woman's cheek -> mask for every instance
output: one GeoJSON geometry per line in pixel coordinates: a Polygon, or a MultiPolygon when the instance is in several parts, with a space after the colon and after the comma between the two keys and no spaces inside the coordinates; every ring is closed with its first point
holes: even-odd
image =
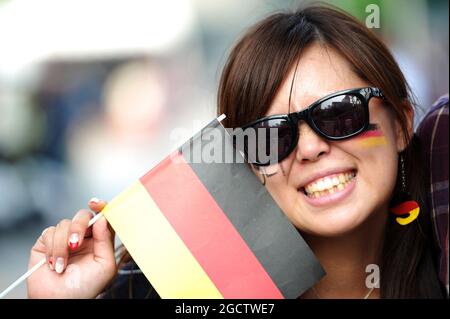
{"type": "Polygon", "coordinates": [[[349,140],[348,146],[351,147],[353,153],[359,160],[359,165],[358,169],[359,178],[363,180],[365,187],[363,187],[364,193],[377,194],[378,196],[377,200],[381,202],[378,205],[385,201],[388,201],[390,194],[395,186],[397,165],[397,152],[395,147],[395,143],[393,135],[389,129],[385,132],[379,124],[371,123],[367,131],[356,137],[349,140]]]}
{"type": "Polygon", "coordinates": [[[384,168],[388,169],[388,166],[391,165],[393,159],[396,164],[395,160],[397,156],[396,145],[393,135],[389,129],[385,130],[378,124],[374,123],[370,123],[367,131],[357,136],[344,141],[344,145],[346,151],[358,159],[359,165],[365,167],[369,166],[375,168],[373,165],[380,165],[384,168]]]}

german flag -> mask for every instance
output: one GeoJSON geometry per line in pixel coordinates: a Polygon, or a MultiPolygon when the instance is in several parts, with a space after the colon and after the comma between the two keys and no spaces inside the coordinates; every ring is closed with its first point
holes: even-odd
{"type": "Polygon", "coordinates": [[[229,137],[217,118],[118,196],[105,207],[103,213],[139,267],[162,298],[269,298],[273,299],[296,298],[323,276],[323,270],[313,254],[298,232],[277,206],[267,191],[245,163],[218,163],[192,162],[192,150],[197,147],[201,150],[213,146],[222,153],[225,144],[232,145],[229,137]],[[210,145],[204,146],[205,136],[212,130],[220,133],[221,138],[210,141],[210,145]]]}

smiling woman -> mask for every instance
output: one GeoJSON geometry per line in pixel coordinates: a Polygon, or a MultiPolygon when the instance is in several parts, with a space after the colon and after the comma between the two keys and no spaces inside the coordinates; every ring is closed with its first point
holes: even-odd
{"type": "Polygon", "coordinates": [[[433,259],[435,253],[429,214],[424,205],[416,139],[412,132],[413,108],[406,80],[388,49],[372,32],[351,16],[332,7],[312,6],[295,12],[274,14],[251,28],[235,46],[225,66],[221,80],[218,99],[218,113],[228,115],[224,123],[229,127],[270,127],[297,126],[291,130],[279,130],[278,143],[290,147],[278,148],[277,161],[268,163],[252,162],[254,170],[288,218],[300,231],[317,256],[327,272],[326,277],[301,297],[306,298],[412,298],[443,297],[443,292],[436,275],[433,259]],[[402,227],[388,211],[401,192],[409,192],[422,209],[417,219],[402,227]],[[366,283],[366,266],[376,264],[380,268],[379,289],[370,289],[366,283]],[[378,93],[366,100],[349,89],[366,88],[378,93]],[[341,115],[330,117],[324,110],[335,109],[341,115]],[[399,158],[404,158],[406,165],[404,171],[399,171],[399,158]],[[357,104],[368,106],[367,117],[357,114],[365,110],[357,104]],[[408,181],[403,190],[401,181],[403,177],[408,181]],[[284,116],[286,124],[280,122],[284,116]]]}
{"type": "MultiPolygon", "coordinates": [[[[267,162],[246,154],[251,167],[287,217],[306,240],[327,273],[323,279],[300,297],[305,298],[442,298],[444,294],[435,266],[436,249],[430,223],[430,214],[424,202],[424,189],[418,143],[412,128],[414,112],[408,84],[387,47],[365,26],[349,15],[332,6],[308,6],[294,12],[273,14],[252,27],[235,45],[223,70],[218,93],[218,113],[227,115],[223,123],[230,128],[274,128],[278,130],[276,154],[269,154],[267,162]],[[391,210],[402,215],[391,214],[391,210]]],[[[114,233],[103,218],[88,229],[91,212],[82,209],[72,220],[61,221],[56,227],[50,227],[40,236],[31,252],[30,267],[45,256],[49,269],[40,269],[27,280],[29,297],[89,298],[98,297],[140,298],[159,297],[142,275],[131,276],[140,271],[125,250],[118,272],[114,254],[114,233]],[[82,275],[80,289],[65,290],[68,266],[79,268],[82,275]]],[[[95,199],[88,204],[92,211],[99,212],[106,206],[106,202],[95,199]]],[[[258,237],[258,245],[264,246],[267,241],[258,237]]],[[[279,261],[271,254],[265,254],[268,259],[279,261]]],[[[261,213],[255,206],[252,213],[261,213]]],[[[278,237],[276,229],[271,236],[278,237]]]]}

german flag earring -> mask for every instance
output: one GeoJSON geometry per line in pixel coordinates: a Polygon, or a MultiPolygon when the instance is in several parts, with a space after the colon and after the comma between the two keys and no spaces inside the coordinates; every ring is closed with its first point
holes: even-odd
{"type": "Polygon", "coordinates": [[[401,184],[401,192],[397,197],[394,205],[390,209],[391,213],[397,216],[396,221],[401,225],[406,225],[414,221],[419,216],[420,208],[417,202],[411,198],[411,195],[407,192],[406,187],[406,178],[404,158],[400,154],[400,162],[401,184]]]}

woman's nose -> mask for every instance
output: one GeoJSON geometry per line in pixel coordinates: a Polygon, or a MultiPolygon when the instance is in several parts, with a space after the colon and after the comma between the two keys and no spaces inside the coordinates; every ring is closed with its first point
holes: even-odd
{"type": "Polygon", "coordinates": [[[299,126],[299,137],[297,145],[296,154],[296,159],[301,162],[313,162],[318,160],[322,155],[327,154],[330,150],[330,145],[327,140],[326,140],[321,137],[310,128],[308,124],[302,122],[299,126]]]}

